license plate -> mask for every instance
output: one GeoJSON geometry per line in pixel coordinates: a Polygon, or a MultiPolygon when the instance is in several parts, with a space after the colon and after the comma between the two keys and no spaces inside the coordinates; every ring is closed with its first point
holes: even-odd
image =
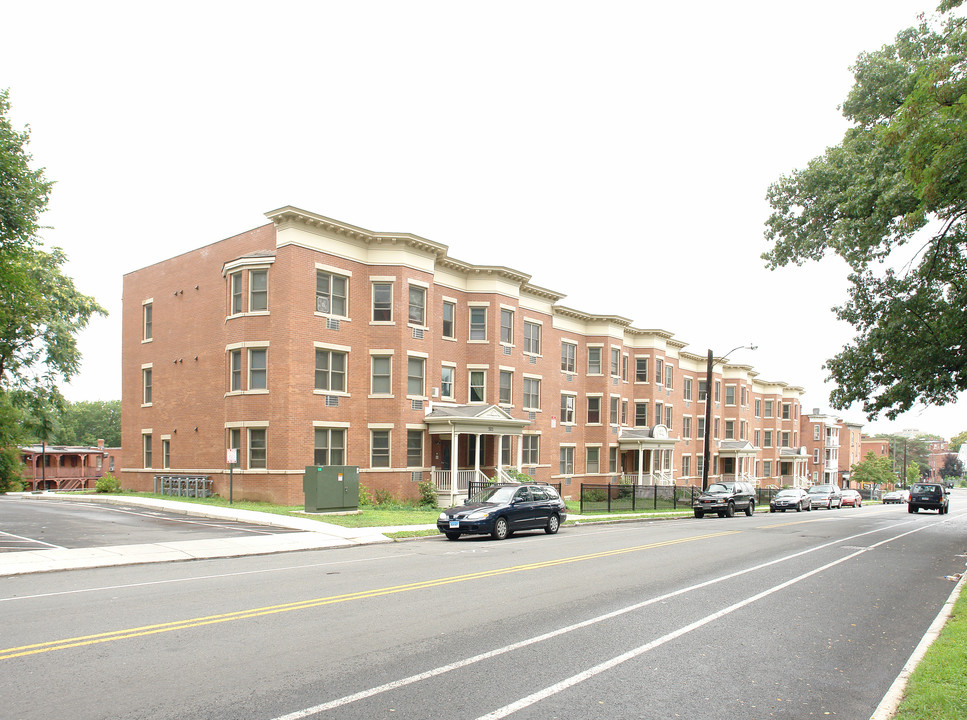
{"type": "Polygon", "coordinates": [[[450,520],[449,523],[449,527],[452,529],[459,529],[460,525],[460,521],[458,520],[450,520]]]}

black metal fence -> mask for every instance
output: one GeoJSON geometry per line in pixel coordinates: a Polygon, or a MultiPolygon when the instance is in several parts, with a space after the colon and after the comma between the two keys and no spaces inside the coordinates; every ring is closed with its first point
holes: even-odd
{"type": "Polygon", "coordinates": [[[588,484],[582,483],[580,487],[580,514],[599,512],[632,512],[636,511],[690,509],[695,497],[701,494],[701,488],[690,486],[610,484],[588,484]]]}
{"type": "Polygon", "coordinates": [[[155,475],[154,480],[154,492],[158,494],[185,497],[212,497],[212,481],[210,476],[172,475],[155,475]]]}
{"type": "MultiPolygon", "coordinates": [[[[517,483],[484,482],[486,481],[468,481],[468,498],[472,498],[476,494],[481,491],[488,488],[505,486],[510,487],[515,487],[517,483]]],[[[544,483],[542,481],[541,485],[547,485],[555,489],[560,496],[562,491],[562,484],[544,483]]]]}

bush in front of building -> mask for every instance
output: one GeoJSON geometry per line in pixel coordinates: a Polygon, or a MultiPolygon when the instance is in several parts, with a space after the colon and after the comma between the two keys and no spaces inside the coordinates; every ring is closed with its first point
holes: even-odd
{"type": "Polygon", "coordinates": [[[121,489],[120,481],[110,473],[107,474],[96,480],[95,489],[97,493],[119,493],[121,489]]]}
{"type": "Polygon", "coordinates": [[[428,480],[425,480],[419,483],[419,490],[420,496],[419,505],[427,507],[434,508],[438,507],[438,498],[432,481],[428,480]]]}
{"type": "Polygon", "coordinates": [[[358,503],[359,507],[369,506],[373,504],[373,498],[371,493],[367,487],[360,483],[358,487],[358,503]]]}

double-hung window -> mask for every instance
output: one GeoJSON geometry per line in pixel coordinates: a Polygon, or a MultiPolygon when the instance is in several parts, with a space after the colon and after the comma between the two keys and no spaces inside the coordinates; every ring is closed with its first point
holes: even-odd
{"type": "Polygon", "coordinates": [[[610,349],[611,360],[610,358],[610,375],[613,377],[620,377],[620,349],[614,347],[610,349]]]}
{"type": "Polygon", "coordinates": [[[251,270],[249,273],[249,312],[267,311],[267,270],[251,270]]]}
{"type": "Polygon", "coordinates": [[[455,315],[456,307],[453,302],[444,301],[442,312],[442,334],[444,338],[455,339],[455,315]]]}
{"type": "Polygon", "coordinates": [[[512,386],[513,372],[506,370],[500,370],[499,375],[499,403],[505,405],[512,405],[512,386]]]}
{"type": "Polygon", "coordinates": [[[317,269],[316,296],[316,312],[343,317],[347,317],[348,282],[348,278],[317,269]]]}
{"type": "Polygon", "coordinates": [[[539,465],[539,435],[524,435],[522,439],[522,456],[521,461],[523,465],[539,465]]]}
{"type": "Polygon", "coordinates": [[[392,322],[392,316],[393,284],[388,282],[374,282],[372,286],[373,298],[373,307],[372,322],[392,322]]]}
{"type": "Polygon", "coordinates": [[[535,355],[541,355],[541,324],[524,321],[524,352],[535,355]]]}
{"type": "Polygon", "coordinates": [[[586,474],[598,474],[600,471],[600,447],[586,447],[586,474]]]}
{"type": "Polygon", "coordinates": [[[375,429],[371,431],[371,461],[370,466],[374,468],[386,468],[390,467],[390,431],[383,429],[375,429]]]}
{"type": "Polygon", "coordinates": [[[441,391],[440,389],[441,398],[452,400],[455,398],[454,389],[454,381],[455,369],[451,366],[442,366],[441,373],[441,391]]]}
{"type": "Polygon", "coordinates": [[[692,382],[693,384],[692,378],[684,377],[682,383],[683,381],[683,399],[686,401],[692,401],[692,382]]]}
{"type": "Polygon", "coordinates": [[[602,347],[588,347],[588,375],[598,375],[602,374],[602,347]]]}
{"type": "Polygon", "coordinates": [[[523,380],[523,408],[527,410],[538,410],[540,407],[540,379],[525,377],[523,380]]]}
{"type": "Polygon", "coordinates": [[[267,432],[265,428],[249,428],[248,433],[249,464],[248,465],[250,469],[265,469],[267,466],[267,432]]]}
{"type": "Polygon", "coordinates": [[[152,405],[152,367],[142,367],[143,385],[143,405],[152,405]]]}
{"type": "Polygon", "coordinates": [[[471,370],[469,374],[469,402],[474,403],[481,403],[485,401],[486,391],[486,372],[483,370],[471,370]]]}
{"type": "Polygon", "coordinates": [[[736,397],[735,398],[735,394],[736,386],[730,385],[725,388],[726,391],[725,400],[726,405],[734,406],[736,397]]]}
{"type": "Polygon", "coordinates": [[[635,427],[648,427],[648,402],[637,402],[634,404],[635,412],[634,423],[635,427]]]}
{"type": "Polygon", "coordinates": [[[392,356],[384,355],[373,355],[371,359],[372,363],[372,373],[371,392],[375,395],[392,395],[391,374],[392,356]]]}
{"type": "Polygon", "coordinates": [[[315,389],[336,392],[344,392],[346,388],[346,353],[317,348],[315,352],[315,389]]]}
{"type": "Polygon", "coordinates": [[[601,424],[601,397],[597,396],[587,397],[587,424],[601,424]]]}
{"type": "Polygon", "coordinates": [[[562,347],[561,370],[568,373],[574,373],[576,370],[576,345],[566,342],[562,342],[562,347]]]}
{"type": "Polygon", "coordinates": [[[231,314],[239,314],[243,312],[243,301],[242,276],[241,272],[230,273],[231,314]]]}
{"type": "Polygon", "coordinates": [[[407,392],[407,396],[425,397],[425,359],[421,357],[408,357],[407,392]]]}
{"type": "Polygon", "coordinates": [[[469,339],[472,341],[485,341],[487,338],[487,307],[470,307],[470,326],[469,339]]]}
{"type": "Polygon", "coordinates": [[[562,394],[561,399],[561,423],[573,424],[575,417],[575,396],[568,394],[562,394]]]}
{"type": "Polygon", "coordinates": [[[422,430],[407,430],[407,468],[423,468],[423,444],[424,434],[422,430]]]}
{"type": "Polygon", "coordinates": [[[143,341],[150,341],[153,337],[153,302],[145,302],[143,305],[143,341]]]}
{"type": "Polygon", "coordinates": [[[501,308],[500,315],[500,342],[506,344],[513,344],[513,330],[514,312],[506,308],[501,308]]]}
{"type": "Polygon", "coordinates": [[[267,388],[267,350],[263,348],[251,348],[249,351],[249,390],[263,390],[267,388]]]}
{"type": "Polygon", "coordinates": [[[649,358],[645,357],[635,357],[635,382],[642,383],[648,382],[648,364],[649,358]]]}
{"type": "Polygon", "coordinates": [[[574,471],[574,446],[566,446],[560,448],[560,462],[559,464],[560,474],[565,475],[573,475],[574,471]]]}
{"type": "Polygon", "coordinates": [[[314,464],[322,466],[329,465],[345,465],[345,430],[340,428],[316,428],[314,446],[314,464]]]}
{"type": "Polygon", "coordinates": [[[427,289],[422,287],[410,284],[409,289],[408,323],[420,326],[425,326],[427,289]]]}

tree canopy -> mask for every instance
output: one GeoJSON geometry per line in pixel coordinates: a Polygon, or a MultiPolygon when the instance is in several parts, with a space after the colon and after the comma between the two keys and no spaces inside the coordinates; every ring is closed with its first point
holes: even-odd
{"type": "Polygon", "coordinates": [[[890,458],[877,456],[872,452],[868,452],[865,458],[860,462],[853,465],[851,469],[850,482],[867,483],[875,485],[894,484],[897,480],[897,475],[892,471],[890,458]]]}
{"type": "Polygon", "coordinates": [[[829,403],[839,410],[860,402],[869,420],[884,412],[891,420],[917,403],[941,405],[956,401],[958,393],[967,389],[967,212],[967,20],[953,12],[964,0],[947,0],[940,6],[941,14],[900,32],[893,44],[859,56],[853,68],[854,85],[840,110],[853,123],[840,143],[769,187],[767,198],[773,211],[765,224],[770,249],[762,255],[770,270],[838,254],[850,267],[848,300],[833,310],[857,330],[854,339],[824,365],[835,385],[829,403]]]}
{"type": "Polygon", "coordinates": [[[951,452],[958,452],[965,441],[967,441],[967,430],[965,430],[952,437],[949,446],[951,452]]]}
{"type": "Polygon", "coordinates": [[[52,183],[45,178],[43,169],[31,169],[32,158],[27,149],[29,129],[17,132],[10,123],[8,93],[0,90],[0,391],[11,392],[14,399],[52,397],[60,397],[55,388],[61,379],[68,380],[79,370],[81,357],[75,335],[86,326],[93,314],[107,314],[94,299],[79,292],[71,279],[61,272],[67,257],[59,248],[46,251],[41,246],[39,218],[46,207],[52,183]]]}

